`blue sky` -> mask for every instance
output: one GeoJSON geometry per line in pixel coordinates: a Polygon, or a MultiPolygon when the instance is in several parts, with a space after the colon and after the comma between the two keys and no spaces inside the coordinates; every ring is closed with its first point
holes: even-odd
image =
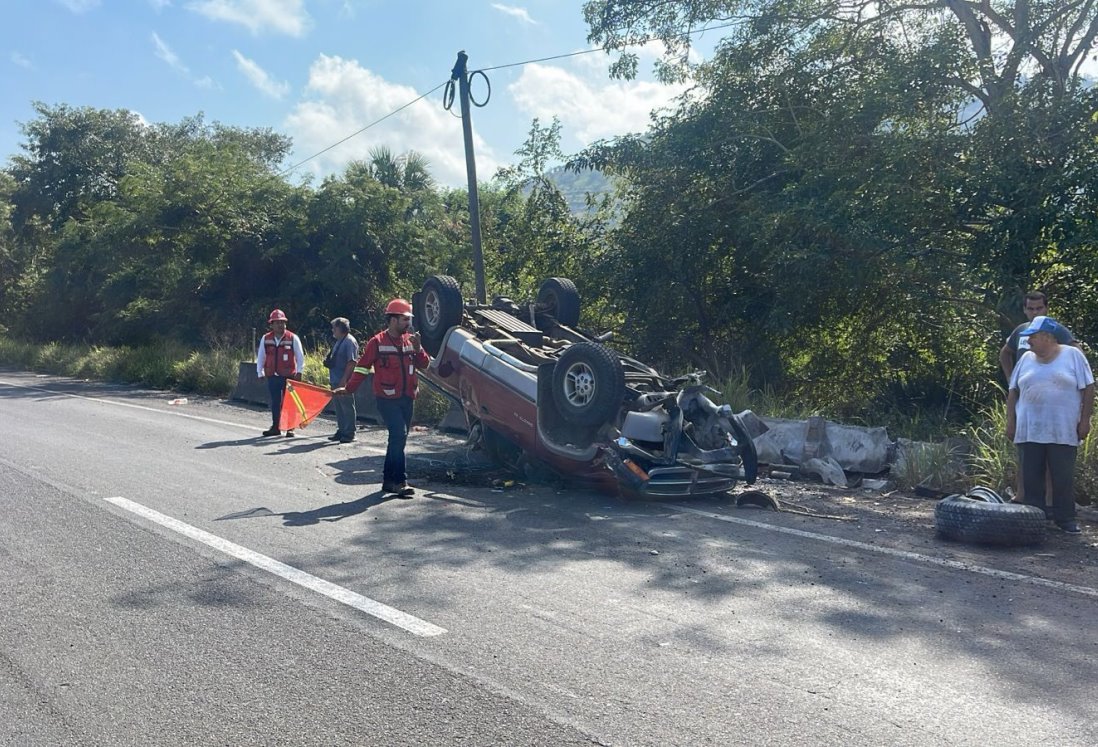
{"type": "MultiPolygon", "coordinates": [[[[208,120],[243,126],[270,127],[294,138],[293,163],[306,158],[446,81],[460,48],[469,54],[472,70],[588,49],[581,0],[529,0],[445,2],[437,0],[8,0],[0,33],[0,65],[0,161],[18,152],[22,139],[18,123],[33,119],[32,101],[135,111],[149,122],[173,122],[202,111],[208,120]]],[[[682,89],[654,83],[647,73],[658,46],[642,53],[643,79],[631,82],[611,81],[606,74],[607,56],[601,52],[490,72],[492,101],[473,112],[479,176],[488,178],[499,165],[510,163],[535,117],[562,119],[565,152],[574,152],[596,139],[644,129],[650,109],[665,105],[682,89]]],[[[460,120],[441,108],[442,90],[307,164],[298,174],[328,174],[382,144],[399,154],[413,149],[425,155],[441,183],[461,185],[465,179],[460,120]]]]}

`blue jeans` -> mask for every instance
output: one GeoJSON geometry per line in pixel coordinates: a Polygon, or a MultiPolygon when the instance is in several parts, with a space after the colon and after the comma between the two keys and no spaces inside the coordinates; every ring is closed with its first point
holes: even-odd
{"type": "Polygon", "coordinates": [[[286,382],[286,378],[279,376],[271,376],[266,377],[269,394],[272,417],[272,428],[279,428],[280,417],[286,382]]]}
{"type": "Polygon", "coordinates": [[[383,472],[383,483],[393,485],[405,483],[407,479],[405,449],[408,433],[411,425],[413,412],[413,399],[409,397],[401,397],[394,399],[376,398],[377,409],[388,430],[388,440],[383,472]]]}

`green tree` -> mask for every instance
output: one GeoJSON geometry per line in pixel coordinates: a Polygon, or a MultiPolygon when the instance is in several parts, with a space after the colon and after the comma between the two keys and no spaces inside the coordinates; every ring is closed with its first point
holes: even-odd
{"type": "MultiPolygon", "coordinates": [[[[574,161],[576,166],[595,166],[625,177],[625,216],[612,238],[601,279],[614,289],[644,354],[662,360],[686,359],[719,370],[749,365],[759,378],[848,411],[881,400],[950,399],[953,387],[972,392],[991,369],[986,357],[996,320],[995,308],[1016,302],[1017,289],[1079,262],[1082,250],[1069,259],[1063,237],[1072,236],[1078,249],[1094,244],[1086,209],[1091,168],[1080,167],[1079,155],[1093,152],[1093,102],[1077,76],[1079,62],[1093,43],[1094,8],[1089,4],[1015,3],[1006,17],[998,4],[957,2],[870,5],[810,0],[606,2],[586,4],[592,40],[618,48],[639,37],[657,34],[671,45],[663,75],[693,75],[697,88],[646,136],[595,145],[574,161]],[[712,60],[695,69],[683,64],[687,30],[725,21],[731,29],[712,60]],[[988,59],[983,44],[998,28],[1006,39],[988,59]],[[657,309],[667,320],[662,330],[645,322],[657,309]],[[966,24],[971,13],[991,14],[966,24]]],[[[617,72],[635,70],[627,55],[617,72]]]]}
{"type": "Polygon", "coordinates": [[[149,153],[146,129],[138,115],[126,110],[106,110],[87,107],[50,106],[40,102],[34,102],[37,119],[22,125],[24,154],[13,156],[9,171],[18,184],[12,197],[13,215],[16,230],[21,231],[36,218],[53,229],[59,229],[69,218],[82,216],[87,205],[116,197],[119,183],[131,161],[146,159],[149,153]]]}
{"type": "Polygon", "coordinates": [[[591,276],[592,265],[599,260],[594,240],[601,216],[575,216],[551,176],[552,166],[565,158],[560,147],[561,125],[557,117],[546,127],[534,118],[526,141],[514,154],[520,158],[514,165],[500,169],[494,177],[499,187],[482,193],[482,214],[485,225],[486,264],[488,273],[495,279],[494,293],[522,299],[533,298],[541,282],[548,277],[568,277],[576,283],[582,299],[586,317],[593,322],[600,313],[604,296],[599,283],[591,276]]]}

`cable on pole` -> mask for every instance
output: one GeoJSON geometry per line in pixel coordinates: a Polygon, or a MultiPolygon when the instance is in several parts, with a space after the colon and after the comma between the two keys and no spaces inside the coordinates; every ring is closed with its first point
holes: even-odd
{"type": "Polygon", "coordinates": [[[470,102],[477,107],[483,107],[490,101],[491,93],[491,84],[489,79],[483,70],[476,70],[469,74],[470,102]],[[487,94],[482,102],[478,102],[472,95],[471,90],[473,81],[478,75],[485,81],[487,88],[487,94]]]}

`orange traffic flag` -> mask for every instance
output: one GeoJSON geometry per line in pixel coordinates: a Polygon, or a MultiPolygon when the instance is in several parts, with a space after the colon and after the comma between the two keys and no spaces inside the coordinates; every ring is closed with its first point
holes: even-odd
{"type": "Polygon", "coordinates": [[[329,389],[299,381],[287,380],[280,416],[279,429],[284,430],[290,430],[300,427],[306,427],[317,415],[321,413],[331,400],[333,395],[329,389]]]}

